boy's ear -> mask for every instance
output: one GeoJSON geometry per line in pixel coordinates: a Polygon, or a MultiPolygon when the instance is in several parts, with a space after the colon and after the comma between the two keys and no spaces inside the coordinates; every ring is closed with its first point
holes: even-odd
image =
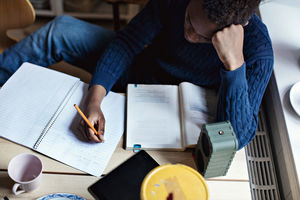
{"type": "Polygon", "coordinates": [[[248,25],[249,21],[247,21],[243,26],[243,27],[248,25]]]}

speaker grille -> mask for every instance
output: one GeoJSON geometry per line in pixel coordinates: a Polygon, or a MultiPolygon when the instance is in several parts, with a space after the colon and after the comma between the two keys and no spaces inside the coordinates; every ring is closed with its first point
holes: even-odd
{"type": "Polygon", "coordinates": [[[279,200],[280,198],[274,165],[271,149],[266,123],[265,116],[262,109],[260,109],[259,114],[259,121],[256,136],[245,148],[249,177],[250,186],[252,198],[254,200],[279,200]]]}

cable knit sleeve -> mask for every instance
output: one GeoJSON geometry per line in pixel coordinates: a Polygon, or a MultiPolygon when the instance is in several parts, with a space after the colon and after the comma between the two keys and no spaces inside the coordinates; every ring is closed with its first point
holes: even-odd
{"type": "Polygon", "coordinates": [[[141,52],[146,44],[150,44],[154,38],[160,31],[162,27],[164,17],[162,15],[166,14],[166,9],[168,4],[168,0],[151,0],[139,14],[131,20],[131,22],[122,30],[118,33],[116,38],[111,43],[107,48],[98,62],[92,79],[90,85],[90,87],[95,84],[99,84],[105,87],[106,91],[110,91],[111,88],[125,70],[132,62],[135,56],[141,52]]]}
{"type": "Polygon", "coordinates": [[[232,71],[221,70],[221,83],[219,93],[217,115],[217,121],[229,120],[231,123],[237,136],[239,143],[239,149],[240,149],[249,143],[254,137],[256,132],[258,120],[258,111],[265,90],[273,69],[273,57],[265,58],[258,59],[254,62],[249,64],[244,63],[241,67],[236,70],[232,71]]]}

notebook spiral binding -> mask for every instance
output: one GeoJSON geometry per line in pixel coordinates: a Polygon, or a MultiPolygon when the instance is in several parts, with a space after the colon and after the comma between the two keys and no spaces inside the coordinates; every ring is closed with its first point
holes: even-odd
{"type": "Polygon", "coordinates": [[[39,145],[42,141],[45,136],[49,131],[54,124],[56,120],[60,114],[62,112],[69,101],[71,97],[77,88],[80,84],[80,80],[77,80],[72,87],[67,93],[65,97],[54,114],[49,121],[41,133],[38,139],[35,144],[34,143],[33,149],[37,149],[39,145]]]}

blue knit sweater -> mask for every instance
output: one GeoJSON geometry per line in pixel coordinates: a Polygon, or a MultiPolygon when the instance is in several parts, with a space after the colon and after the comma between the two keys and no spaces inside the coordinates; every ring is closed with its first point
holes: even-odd
{"type": "Polygon", "coordinates": [[[230,120],[239,141],[239,149],[245,146],[252,140],[255,135],[258,121],[257,115],[261,100],[271,74],[273,66],[273,53],[270,39],[266,27],[255,14],[250,20],[248,25],[244,27],[244,46],[243,50],[245,62],[241,67],[234,71],[226,71],[215,50],[212,44],[192,44],[185,40],[184,35],[184,17],[186,7],[190,0],[151,0],[141,12],[121,31],[118,34],[116,38],[108,47],[98,63],[90,85],[99,84],[104,86],[109,92],[118,79],[124,82],[145,83],[177,84],[183,81],[187,81],[202,86],[218,86],[219,90],[216,121],[221,121],[230,120]]]}

